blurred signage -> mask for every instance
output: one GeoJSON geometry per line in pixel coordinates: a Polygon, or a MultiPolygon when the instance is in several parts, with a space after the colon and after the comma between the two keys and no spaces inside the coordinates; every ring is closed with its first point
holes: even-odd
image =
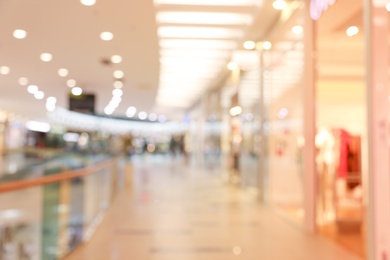
{"type": "Polygon", "coordinates": [[[93,94],[84,94],[84,93],[78,96],[76,96],[70,93],[69,96],[69,110],[82,113],[89,114],[94,114],[95,112],[95,95],[93,94]]]}
{"type": "Polygon", "coordinates": [[[311,0],[310,5],[310,15],[313,20],[317,20],[321,17],[322,13],[328,9],[331,5],[335,4],[336,0],[311,0]]]}

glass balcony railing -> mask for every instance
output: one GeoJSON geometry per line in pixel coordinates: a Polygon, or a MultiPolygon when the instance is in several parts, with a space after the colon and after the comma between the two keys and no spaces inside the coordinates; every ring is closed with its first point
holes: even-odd
{"type": "Polygon", "coordinates": [[[123,162],[120,158],[107,155],[94,155],[71,153],[64,153],[47,156],[32,156],[25,160],[26,156],[18,154],[20,158],[14,161],[7,159],[9,163],[18,163],[19,159],[23,159],[17,170],[11,173],[3,170],[0,179],[0,260],[16,259],[47,260],[54,260],[63,258],[83,242],[89,239],[102,219],[107,209],[111,204],[116,193],[123,185],[124,181],[123,162]]]}

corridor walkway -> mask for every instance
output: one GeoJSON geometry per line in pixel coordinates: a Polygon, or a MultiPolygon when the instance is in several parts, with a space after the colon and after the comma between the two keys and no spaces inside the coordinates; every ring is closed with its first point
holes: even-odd
{"type": "Polygon", "coordinates": [[[147,157],[133,161],[133,180],[132,187],[121,191],[91,240],[66,258],[66,260],[226,260],[234,259],[263,260],[354,260],[359,258],[350,254],[334,243],[316,235],[306,234],[298,227],[282,219],[265,206],[261,206],[254,197],[244,192],[237,187],[222,182],[219,173],[194,169],[190,169],[181,162],[174,162],[158,157],[147,157]]]}

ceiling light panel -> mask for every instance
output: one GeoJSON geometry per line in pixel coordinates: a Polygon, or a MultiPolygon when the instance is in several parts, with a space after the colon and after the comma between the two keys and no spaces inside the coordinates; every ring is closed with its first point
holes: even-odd
{"type": "Polygon", "coordinates": [[[164,49],[160,51],[160,57],[164,58],[165,57],[178,57],[199,58],[220,58],[225,59],[230,57],[231,53],[231,51],[227,50],[209,50],[205,49],[201,50],[193,49],[189,50],[183,49],[164,49]]]}
{"type": "Polygon", "coordinates": [[[175,89],[175,91],[178,90],[182,90],[187,93],[191,92],[192,88],[194,91],[192,92],[196,92],[202,89],[205,84],[203,83],[204,84],[193,82],[189,82],[189,81],[187,82],[169,82],[171,83],[164,82],[160,84],[160,87],[163,91],[163,89],[167,90],[175,89]]]}
{"type": "Polygon", "coordinates": [[[201,82],[206,83],[210,81],[210,78],[205,77],[201,78],[199,77],[195,77],[191,78],[182,76],[180,75],[164,74],[160,76],[160,82],[170,82],[174,81],[185,82],[191,81],[192,82],[201,82]]]}
{"type": "Polygon", "coordinates": [[[228,13],[199,12],[159,12],[156,17],[158,23],[163,23],[186,24],[223,25],[248,25],[252,23],[252,16],[248,14],[228,13]]]}
{"type": "Polygon", "coordinates": [[[179,38],[177,39],[183,38],[218,39],[237,39],[243,36],[243,31],[236,29],[221,28],[205,27],[207,28],[199,27],[188,27],[166,26],[161,26],[158,30],[159,37],[166,38],[179,38]]]}
{"type": "Polygon", "coordinates": [[[211,66],[209,67],[217,66],[221,66],[225,63],[225,59],[190,59],[186,58],[174,57],[170,58],[166,57],[166,58],[159,59],[162,66],[175,66],[179,67],[183,66],[184,67],[205,66],[211,66]]]}
{"type": "Polygon", "coordinates": [[[261,3],[264,1],[254,0],[154,0],[155,5],[156,4],[162,4],[183,5],[200,5],[221,6],[250,6],[258,4],[260,1],[261,3]]]}
{"type": "Polygon", "coordinates": [[[178,76],[187,78],[190,80],[196,78],[209,79],[213,79],[218,71],[214,69],[215,70],[211,71],[200,70],[196,72],[195,73],[187,70],[182,70],[179,74],[177,70],[171,69],[162,68],[160,71],[160,78],[167,77],[178,77],[178,76]]]}
{"type": "Polygon", "coordinates": [[[161,39],[159,43],[160,43],[160,47],[164,49],[210,49],[227,50],[225,49],[231,50],[235,48],[236,48],[237,44],[233,41],[217,40],[196,40],[174,39],[161,39]]]}
{"type": "Polygon", "coordinates": [[[171,4],[180,6],[187,5],[240,6],[257,6],[263,4],[262,0],[155,0],[155,4],[166,4],[155,17],[159,26],[158,31],[160,50],[160,79],[157,98],[157,106],[165,106],[183,108],[187,107],[194,102],[207,90],[212,79],[216,77],[221,71],[226,69],[226,64],[230,59],[233,51],[238,45],[237,40],[243,37],[245,30],[238,28],[250,25],[253,21],[253,16],[248,13],[232,11],[224,12],[198,12],[170,10],[167,5],[171,4]]]}
{"type": "Polygon", "coordinates": [[[204,69],[206,68],[192,67],[193,68],[187,67],[172,67],[174,66],[167,68],[163,68],[159,71],[161,76],[166,75],[179,75],[185,77],[192,78],[196,78],[200,77],[205,78],[214,78],[220,70],[220,68],[210,68],[210,70],[204,69]],[[194,69],[193,70],[193,71],[190,70],[194,69]]]}

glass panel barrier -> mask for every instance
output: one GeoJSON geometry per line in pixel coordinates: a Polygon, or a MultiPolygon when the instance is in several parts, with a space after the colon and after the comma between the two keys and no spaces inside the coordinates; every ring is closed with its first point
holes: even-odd
{"type": "MultiPolygon", "coordinates": [[[[123,169],[124,163],[120,158],[114,158],[99,160],[92,158],[87,165],[93,161],[95,165],[72,171],[54,173],[54,169],[58,169],[58,163],[49,162],[52,167],[45,168],[41,165],[44,170],[44,176],[0,183],[0,259],[37,259],[51,260],[60,259],[71,252],[84,241],[88,240],[92,235],[112,202],[116,192],[123,187],[124,181],[123,169]]],[[[61,159],[72,161],[68,156],[61,159]]]]}

